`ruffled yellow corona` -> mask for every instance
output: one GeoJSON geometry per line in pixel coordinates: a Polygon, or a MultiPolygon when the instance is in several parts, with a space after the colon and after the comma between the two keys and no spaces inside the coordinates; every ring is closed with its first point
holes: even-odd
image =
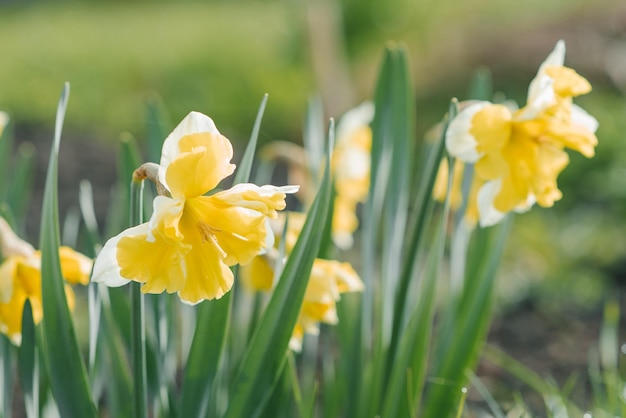
{"type": "Polygon", "coordinates": [[[180,123],[164,142],[158,173],[158,180],[169,196],[157,196],[153,204],[154,210],[150,221],[126,230],[107,242],[96,260],[92,280],[111,286],[120,286],[132,280],[143,284],[142,293],[177,292],[182,301],[191,304],[222,297],[233,285],[233,274],[229,266],[249,263],[256,255],[272,246],[273,236],[266,219],[277,217],[277,212],[285,207],[285,194],[297,191],[297,186],[276,187],[269,185],[260,187],[252,184],[238,184],[230,189],[207,196],[203,195],[215,188],[221,180],[233,173],[235,166],[229,162],[233,155],[232,145],[227,138],[221,135],[210,117],[193,111],[180,123]]]}

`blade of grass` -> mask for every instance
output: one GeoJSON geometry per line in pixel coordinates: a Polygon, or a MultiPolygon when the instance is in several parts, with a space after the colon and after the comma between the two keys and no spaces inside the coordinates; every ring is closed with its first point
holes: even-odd
{"type": "Polygon", "coordinates": [[[473,368],[478,360],[478,356],[485,338],[491,316],[491,307],[495,277],[504,246],[513,218],[509,216],[496,228],[477,230],[476,239],[472,248],[477,251],[468,256],[469,262],[467,276],[470,280],[466,280],[456,322],[440,332],[441,337],[437,344],[436,352],[438,353],[432,373],[445,384],[433,385],[427,395],[424,414],[439,414],[443,417],[451,415],[451,406],[458,403],[461,388],[466,383],[466,371],[473,368]]]}
{"type": "MultiPolygon", "coordinates": [[[[268,399],[284,365],[287,347],[300,310],[313,262],[319,250],[322,234],[317,226],[324,224],[329,211],[331,190],[330,163],[330,155],[326,160],[324,175],[316,197],[307,215],[305,223],[294,248],[289,257],[271,298],[248,347],[234,382],[232,396],[225,416],[229,418],[242,417],[253,417],[260,413],[268,399]]],[[[332,146],[334,125],[331,120],[329,142],[332,146]]]]}
{"type": "Polygon", "coordinates": [[[96,410],[87,381],[85,365],[81,355],[67,302],[58,249],[60,240],[58,209],[58,157],[62,126],[69,94],[69,84],[65,83],[57,111],[54,140],[50,156],[43,201],[40,238],[42,278],[43,325],[45,345],[46,361],[49,372],[51,385],[57,405],[62,416],[96,417],[96,410]]]}
{"type": "Polygon", "coordinates": [[[35,418],[39,417],[39,369],[35,327],[33,320],[31,302],[27,299],[24,305],[22,316],[22,342],[18,354],[19,371],[20,381],[23,393],[26,413],[29,418],[35,418]]]}
{"type": "MultiPolygon", "coordinates": [[[[179,407],[180,416],[206,416],[209,398],[219,367],[228,334],[232,304],[232,291],[227,293],[220,299],[209,303],[205,302],[199,307],[195,331],[186,364],[183,379],[181,399],[179,407]]],[[[234,179],[234,184],[248,182],[251,171],[254,154],[256,150],[260,128],[268,97],[266,94],[261,102],[249,141],[234,179]]]]}
{"type": "MultiPolygon", "coordinates": [[[[134,386],[134,416],[137,418],[143,418],[148,416],[147,406],[148,398],[146,352],[145,304],[145,298],[141,291],[141,284],[136,282],[130,283],[131,291],[131,363],[134,386]]],[[[130,223],[132,226],[141,224],[143,220],[143,180],[136,180],[134,177],[131,186],[130,213],[130,223]]]]}
{"type": "Polygon", "coordinates": [[[443,211],[436,228],[436,238],[427,261],[425,274],[422,279],[418,298],[413,312],[399,342],[397,355],[390,356],[387,363],[390,368],[389,384],[385,386],[383,409],[383,416],[413,416],[421,400],[421,395],[424,383],[432,332],[435,307],[435,295],[444,253],[448,218],[450,207],[450,193],[452,186],[453,165],[449,163],[448,189],[443,211]],[[408,395],[407,403],[402,401],[404,395],[408,395]]]}

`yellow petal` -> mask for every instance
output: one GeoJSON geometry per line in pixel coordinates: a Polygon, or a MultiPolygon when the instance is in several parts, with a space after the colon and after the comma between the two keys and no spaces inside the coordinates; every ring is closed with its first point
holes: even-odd
{"type": "Polygon", "coordinates": [[[575,97],[580,95],[589,93],[591,90],[591,85],[585,78],[581,76],[574,70],[570,68],[562,66],[550,66],[545,69],[545,73],[552,78],[554,82],[553,87],[556,94],[563,97],[575,97]]]}
{"type": "Polygon", "coordinates": [[[184,218],[190,230],[184,232],[185,240],[190,235],[195,235],[201,242],[214,241],[225,252],[224,261],[227,265],[245,264],[251,261],[264,247],[267,234],[265,216],[260,212],[230,205],[210,195],[187,200],[183,217],[181,221],[181,227],[184,218]]]}
{"type": "Polygon", "coordinates": [[[79,283],[85,285],[89,283],[89,277],[92,266],[92,260],[84,255],[77,252],[70,248],[71,247],[61,246],[59,251],[62,273],[66,281],[72,284],[79,283]]]}
{"type": "Polygon", "coordinates": [[[193,223],[193,217],[183,215],[181,219],[180,227],[185,236],[185,242],[190,245],[191,250],[184,256],[185,270],[185,283],[183,289],[179,291],[179,296],[185,303],[194,304],[206,299],[212,299],[221,298],[233,285],[233,274],[229,267],[223,261],[226,256],[211,235],[204,237],[197,230],[198,226],[193,223]]]}
{"type": "Polygon", "coordinates": [[[471,120],[471,127],[469,132],[476,140],[476,150],[480,153],[489,153],[501,150],[510,140],[512,127],[511,123],[512,113],[506,106],[497,104],[486,106],[478,111],[471,120]]]}
{"type": "Polygon", "coordinates": [[[120,274],[122,278],[135,281],[143,284],[142,289],[143,293],[161,293],[165,291],[170,293],[179,291],[184,287],[185,279],[183,264],[183,254],[189,250],[188,246],[156,236],[154,240],[150,242],[146,234],[123,236],[117,244],[116,258],[120,269],[120,274]]]}
{"type": "Polygon", "coordinates": [[[235,166],[229,162],[232,157],[232,146],[226,138],[218,134],[208,133],[197,133],[181,138],[179,145],[181,154],[168,165],[165,172],[165,182],[174,198],[190,198],[200,196],[216,187],[221,180],[233,173],[235,166]]]}
{"type": "Polygon", "coordinates": [[[279,187],[270,185],[258,186],[247,183],[238,184],[227,190],[219,192],[211,196],[213,199],[218,200],[226,204],[256,211],[272,218],[277,218],[277,211],[285,208],[286,204],[285,202],[286,194],[294,193],[298,191],[299,186],[285,186],[279,187]]]}
{"type": "Polygon", "coordinates": [[[15,284],[14,284],[17,274],[17,267],[20,256],[12,256],[5,259],[0,266],[0,303],[7,303],[11,298],[13,294],[15,284]]]}
{"type": "Polygon", "coordinates": [[[353,238],[352,236],[358,227],[359,222],[356,213],[357,202],[339,197],[337,196],[334,202],[332,224],[332,233],[333,241],[340,249],[347,249],[351,247],[353,243],[353,238]]]}
{"type": "Polygon", "coordinates": [[[268,260],[262,256],[257,256],[248,264],[240,266],[239,271],[242,282],[247,289],[251,291],[267,291],[272,290],[274,278],[274,271],[268,260]]]}

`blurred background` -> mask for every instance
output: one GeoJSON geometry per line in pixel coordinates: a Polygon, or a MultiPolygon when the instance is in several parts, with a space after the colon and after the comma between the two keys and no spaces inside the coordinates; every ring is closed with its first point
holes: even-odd
{"type": "Polygon", "coordinates": [[[314,94],[322,98],[327,116],[336,116],[372,96],[382,52],[387,42],[405,43],[411,57],[416,101],[416,138],[420,141],[426,131],[442,118],[451,97],[467,98],[470,81],[477,69],[488,68],[492,73],[494,89],[523,104],[529,81],[559,38],[567,43],[566,63],[590,80],[595,90],[576,102],[599,120],[597,156],[590,160],[574,154],[559,183],[565,197],[550,209],[537,208],[517,217],[499,279],[499,314],[492,329],[492,339],[525,363],[561,378],[586,367],[589,349],[597,338],[601,308],[606,297],[620,297],[626,284],[626,101],[626,4],[620,0],[528,0],[520,3],[507,0],[314,0],[162,1],[72,1],[0,0],[0,108],[10,113],[17,142],[32,141],[37,158],[36,191],[29,209],[34,221],[27,226],[28,239],[36,239],[43,179],[52,135],[56,104],[64,81],[72,83],[61,151],[61,212],[77,204],[78,182],[85,177],[94,184],[98,214],[103,217],[116,175],[115,158],[120,135],[128,131],[141,142],[146,132],[146,101],[163,103],[172,123],[165,132],[194,109],[212,116],[220,130],[234,142],[236,159],[241,156],[263,94],[270,93],[260,138],[262,144],[276,139],[300,142],[306,103],[314,94]]]}

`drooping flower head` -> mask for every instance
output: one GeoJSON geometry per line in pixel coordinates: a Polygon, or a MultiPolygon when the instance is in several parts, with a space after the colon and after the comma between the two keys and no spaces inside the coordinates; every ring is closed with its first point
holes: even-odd
{"type": "MultiPolygon", "coordinates": [[[[288,346],[294,351],[300,351],[302,346],[302,340],[304,333],[315,334],[319,333],[319,323],[334,325],[338,322],[336,304],[340,299],[342,293],[363,291],[364,285],[350,263],[316,258],[313,264],[300,312],[288,346]]],[[[247,288],[254,291],[269,291],[273,288],[278,251],[274,249],[256,258],[240,270],[242,279],[247,288]]],[[[276,235],[285,240],[285,250],[287,257],[293,248],[307,216],[303,213],[290,212],[287,230],[284,237],[276,235]]],[[[283,230],[284,219],[280,218],[273,224],[275,232],[283,230]]]]}
{"type": "Polygon", "coordinates": [[[563,66],[565,50],[564,42],[559,41],[554,50],[540,67],[537,75],[530,84],[527,103],[522,109],[512,110],[504,105],[482,101],[466,106],[451,122],[445,137],[448,153],[466,163],[474,164],[474,174],[482,185],[476,196],[481,226],[496,224],[507,212],[528,210],[535,202],[548,208],[563,196],[557,186],[557,177],[570,161],[565,148],[577,151],[587,157],[593,157],[597,139],[594,133],[597,128],[597,121],[583,110],[573,104],[573,98],[591,91],[590,83],[571,69],[563,66]]]}
{"type": "MultiPolygon", "coordinates": [[[[4,219],[0,217],[0,237],[3,260],[0,266],[0,332],[5,333],[14,344],[20,345],[21,341],[22,320],[24,304],[28,299],[31,303],[34,323],[38,324],[43,318],[41,274],[41,253],[15,235],[4,219]]],[[[67,283],[87,285],[92,265],[92,260],[68,247],[60,247],[59,252],[62,274],[67,283]]],[[[70,310],[74,307],[74,292],[70,286],[66,285],[65,290],[70,310]]]]}
{"type": "Polygon", "coordinates": [[[238,184],[230,189],[207,196],[203,195],[214,189],[220,181],[234,172],[235,165],[230,163],[234,151],[228,139],[220,134],[211,118],[198,112],[191,112],[165,140],[158,170],[158,182],[167,195],[157,196],[153,203],[153,214],[149,221],[126,230],[106,242],[94,266],[93,280],[112,286],[124,285],[132,280],[143,284],[142,293],[177,292],[183,302],[194,304],[206,299],[219,298],[233,286],[233,274],[229,266],[248,263],[258,254],[271,246],[273,236],[266,219],[277,217],[277,211],[285,208],[285,194],[297,192],[298,186],[277,187],[269,185],[238,184]]]}

